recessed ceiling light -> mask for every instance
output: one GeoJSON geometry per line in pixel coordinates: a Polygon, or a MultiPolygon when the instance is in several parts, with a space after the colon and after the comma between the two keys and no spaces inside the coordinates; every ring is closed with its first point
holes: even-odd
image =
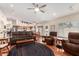
{"type": "Polygon", "coordinates": [[[12,4],[10,4],[10,7],[13,8],[15,6],[12,4]]]}
{"type": "Polygon", "coordinates": [[[53,16],[56,16],[56,13],[53,13],[53,16]]]}

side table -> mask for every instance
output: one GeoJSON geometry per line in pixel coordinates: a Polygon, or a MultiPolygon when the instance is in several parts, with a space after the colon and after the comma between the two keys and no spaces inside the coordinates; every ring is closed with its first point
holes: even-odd
{"type": "Polygon", "coordinates": [[[2,54],[2,49],[7,48],[8,52],[9,51],[8,44],[9,43],[0,45],[0,56],[2,56],[3,52],[2,54]]]}
{"type": "Polygon", "coordinates": [[[8,44],[8,39],[6,38],[0,38],[0,56],[2,56],[2,49],[7,48],[8,52],[9,51],[8,44]]]}
{"type": "Polygon", "coordinates": [[[56,47],[60,49],[63,49],[62,44],[62,40],[63,42],[64,38],[60,38],[58,37],[56,41],[56,47]]]}

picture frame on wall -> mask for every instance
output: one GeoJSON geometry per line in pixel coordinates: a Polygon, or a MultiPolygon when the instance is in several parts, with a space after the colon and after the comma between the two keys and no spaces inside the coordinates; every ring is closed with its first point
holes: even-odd
{"type": "Polygon", "coordinates": [[[48,26],[46,26],[45,29],[48,29],[48,26]]]}
{"type": "Polygon", "coordinates": [[[50,31],[55,31],[55,25],[50,25],[50,31]]]}

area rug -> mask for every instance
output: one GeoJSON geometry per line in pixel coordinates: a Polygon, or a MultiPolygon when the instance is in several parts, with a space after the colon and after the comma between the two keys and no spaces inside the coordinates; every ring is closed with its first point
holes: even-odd
{"type": "Polygon", "coordinates": [[[30,44],[24,44],[18,45],[13,48],[12,49],[9,53],[8,56],[54,56],[54,55],[53,51],[46,46],[46,45],[39,43],[32,43],[30,44]]]}

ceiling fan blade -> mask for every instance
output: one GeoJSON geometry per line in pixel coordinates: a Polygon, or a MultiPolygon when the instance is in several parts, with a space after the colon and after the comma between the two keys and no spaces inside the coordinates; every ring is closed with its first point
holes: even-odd
{"type": "Polygon", "coordinates": [[[34,7],[38,7],[38,4],[34,3],[32,3],[34,7]]]}
{"type": "Polygon", "coordinates": [[[33,3],[31,4],[35,6],[37,4],[33,3]]]}
{"type": "Polygon", "coordinates": [[[33,8],[26,8],[29,9],[35,9],[33,8]]]}
{"type": "Polygon", "coordinates": [[[38,4],[36,4],[36,7],[38,7],[38,4]]]}
{"type": "Polygon", "coordinates": [[[41,10],[39,10],[43,13],[45,13],[45,11],[41,10]]]}
{"type": "Polygon", "coordinates": [[[46,5],[47,4],[43,5],[40,7],[38,8],[42,8],[46,6],[46,5]]]}

